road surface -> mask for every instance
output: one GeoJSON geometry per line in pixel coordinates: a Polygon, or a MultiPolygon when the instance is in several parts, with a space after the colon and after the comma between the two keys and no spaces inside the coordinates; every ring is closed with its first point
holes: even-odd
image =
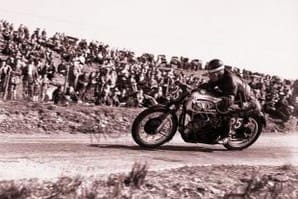
{"type": "Polygon", "coordinates": [[[103,176],[113,173],[130,171],[134,162],[147,163],[151,170],[169,169],[183,166],[231,164],[236,165],[280,165],[289,164],[298,165],[298,133],[292,133],[290,134],[263,134],[256,143],[249,148],[242,151],[228,151],[223,147],[219,145],[189,144],[182,141],[178,134],[171,142],[155,150],[145,150],[138,147],[129,135],[125,135],[117,138],[99,137],[91,140],[89,135],[0,135],[0,180],[31,178],[52,179],[62,175],[75,176],[103,176]]]}

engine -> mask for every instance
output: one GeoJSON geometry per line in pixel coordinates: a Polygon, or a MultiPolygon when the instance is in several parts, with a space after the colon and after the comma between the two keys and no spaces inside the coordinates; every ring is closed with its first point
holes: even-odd
{"type": "Polygon", "coordinates": [[[199,93],[198,95],[192,95],[192,98],[187,102],[186,107],[186,112],[185,127],[182,136],[185,141],[190,142],[212,143],[218,136],[219,133],[222,129],[222,120],[217,113],[216,108],[216,103],[211,100],[202,97],[199,93]]]}
{"type": "Polygon", "coordinates": [[[193,132],[194,132],[197,134],[201,134],[205,132],[209,132],[220,127],[222,124],[222,122],[220,118],[219,118],[215,115],[195,114],[197,115],[193,116],[192,120],[188,122],[186,126],[187,128],[191,128],[193,132]]]}

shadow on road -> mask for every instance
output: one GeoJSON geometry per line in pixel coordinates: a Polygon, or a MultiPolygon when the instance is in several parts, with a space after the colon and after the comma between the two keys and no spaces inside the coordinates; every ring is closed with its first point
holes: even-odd
{"type": "Polygon", "coordinates": [[[166,146],[161,146],[157,148],[153,149],[145,148],[138,146],[134,145],[134,146],[129,145],[111,144],[92,144],[88,146],[95,147],[109,149],[124,149],[128,150],[147,151],[189,151],[206,152],[223,151],[227,151],[227,149],[211,148],[204,147],[198,146],[172,146],[174,145],[166,146]]]}

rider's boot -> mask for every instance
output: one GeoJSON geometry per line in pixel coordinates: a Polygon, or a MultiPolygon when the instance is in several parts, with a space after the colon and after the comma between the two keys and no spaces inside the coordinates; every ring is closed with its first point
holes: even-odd
{"type": "Polygon", "coordinates": [[[226,124],[224,128],[223,127],[223,132],[219,139],[217,141],[218,144],[226,144],[228,143],[230,139],[231,129],[232,129],[231,126],[230,120],[226,122],[227,126],[226,124]]]}
{"type": "Polygon", "coordinates": [[[219,144],[227,144],[229,141],[230,140],[229,137],[222,137],[224,138],[220,138],[217,142],[219,144]]]}

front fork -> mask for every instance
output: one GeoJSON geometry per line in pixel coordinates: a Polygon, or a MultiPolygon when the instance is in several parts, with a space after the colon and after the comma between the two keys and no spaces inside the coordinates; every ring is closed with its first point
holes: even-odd
{"type": "Polygon", "coordinates": [[[161,131],[161,130],[164,126],[168,120],[169,119],[171,118],[171,113],[165,113],[167,114],[162,114],[164,115],[160,116],[161,121],[162,121],[160,125],[156,128],[155,133],[157,133],[161,131]]]}

